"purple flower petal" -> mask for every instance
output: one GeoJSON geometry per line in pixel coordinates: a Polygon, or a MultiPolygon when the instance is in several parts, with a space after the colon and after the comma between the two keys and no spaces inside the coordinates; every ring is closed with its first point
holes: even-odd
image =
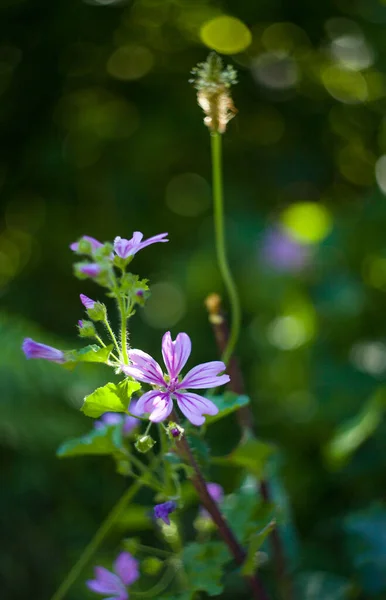
{"type": "Polygon", "coordinates": [[[43,359],[51,361],[51,362],[64,363],[65,361],[64,353],[62,351],[50,346],[37,342],[30,338],[27,338],[23,340],[22,349],[27,359],[43,359]]]}
{"type": "Polygon", "coordinates": [[[100,594],[108,594],[121,595],[123,591],[126,591],[122,582],[119,576],[113,573],[107,569],[103,567],[95,567],[94,571],[95,575],[95,579],[87,581],[87,586],[93,591],[100,594]]]}
{"type": "Polygon", "coordinates": [[[94,307],[95,303],[95,301],[83,294],[80,294],[80,299],[83,305],[86,309],[91,309],[94,307]]]}
{"type": "Polygon", "coordinates": [[[139,414],[151,413],[153,409],[154,401],[159,398],[162,398],[166,395],[158,390],[155,390],[144,393],[139,399],[137,403],[136,408],[139,414]]]}
{"type": "Polygon", "coordinates": [[[225,364],[220,361],[212,361],[198,365],[190,370],[179,384],[177,389],[183,389],[192,388],[205,389],[220,386],[229,382],[230,378],[227,374],[219,375],[219,373],[223,372],[226,368],[225,364]]]}
{"type": "Polygon", "coordinates": [[[163,242],[167,242],[168,240],[163,238],[168,235],[167,233],[159,234],[148,239],[142,242],[143,234],[140,232],[134,232],[132,237],[130,240],[117,236],[114,241],[114,249],[117,255],[121,258],[125,259],[136,254],[140,250],[154,243],[163,242]]]}
{"type": "Polygon", "coordinates": [[[120,578],[122,582],[126,585],[130,585],[136,581],[139,577],[139,570],[138,561],[128,552],[121,552],[118,556],[114,563],[113,567],[115,572],[120,578]]]}
{"type": "Polygon", "coordinates": [[[82,241],[86,241],[90,243],[92,252],[93,252],[102,246],[103,246],[103,244],[94,238],[89,236],[85,235],[77,242],[75,242],[70,245],[70,249],[76,252],[78,251],[79,247],[79,242],[82,241]]]}
{"type": "Polygon", "coordinates": [[[131,365],[127,366],[125,365],[121,366],[123,372],[127,375],[131,376],[140,381],[156,385],[165,386],[165,383],[161,367],[151,356],[140,350],[134,349],[129,351],[129,357],[131,365]]]}
{"type": "Polygon", "coordinates": [[[99,275],[101,271],[101,268],[99,264],[95,263],[87,263],[89,264],[84,264],[79,266],[79,271],[84,274],[90,277],[95,277],[99,275]]]}
{"type": "Polygon", "coordinates": [[[178,405],[182,413],[188,418],[191,423],[198,426],[203,424],[205,420],[202,414],[215,415],[218,413],[218,408],[213,402],[195,393],[183,392],[185,393],[175,393],[178,405]]]}
{"type": "Polygon", "coordinates": [[[153,404],[153,410],[149,416],[149,420],[153,422],[160,422],[164,420],[169,416],[173,409],[173,402],[171,398],[168,394],[163,394],[165,395],[156,400],[153,404]]]}
{"type": "Polygon", "coordinates": [[[139,249],[139,245],[144,235],[140,232],[134,232],[133,236],[130,240],[117,236],[114,241],[114,249],[117,255],[121,258],[125,259],[129,257],[134,255],[139,249]]]}
{"type": "Polygon", "coordinates": [[[138,250],[142,250],[143,248],[155,243],[162,242],[166,242],[170,241],[167,239],[163,239],[169,234],[167,233],[162,233],[147,239],[139,244],[138,250]]]}
{"type": "Polygon", "coordinates": [[[191,341],[189,337],[186,333],[182,333],[178,334],[175,341],[172,341],[170,331],[164,334],[162,341],[162,352],[164,361],[170,377],[173,379],[177,377],[186,363],[191,353],[191,341]]]}
{"type": "Polygon", "coordinates": [[[224,491],[221,485],[217,484],[218,483],[209,482],[207,485],[207,489],[212,499],[217,503],[221,503],[224,497],[224,491]]]}
{"type": "Polygon", "coordinates": [[[168,501],[166,502],[161,504],[155,505],[154,510],[154,514],[155,518],[160,519],[161,519],[168,525],[170,525],[170,521],[169,514],[175,510],[177,506],[175,502],[173,501],[168,501]]]}

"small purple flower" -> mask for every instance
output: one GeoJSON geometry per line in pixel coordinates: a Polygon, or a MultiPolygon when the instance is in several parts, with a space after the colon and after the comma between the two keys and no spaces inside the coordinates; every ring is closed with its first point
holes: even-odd
{"type": "Polygon", "coordinates": [[[218,413],[218,409],[214,403],[200,395],[186,391],[187,388],[205,389],[219,386],[227,383],[231,380],[227,374],[220,374],[227,368],[222,361],[214,361],[201,364],[193,368],[180,381],[179,376],[191,353],[191,340],[186,333],[178,334],[176,340],[172,341],[170,332],[166,332],[162,340],[162,352],[168,375],[164,375],[160,366],[151,356],[140,350],[133,350],[129,351],[130,365],[121,365],[122,371],[127,375],[139,381],[153,385],[156,389],[142,395],[137,404],[140,414],[151,413],[149,419],[154,422],[159,422],[165,420],[173,410],[173,398],[175,398],[181,411],[193,424],[198,426],[203,424],[205,420],[204,414],[214,415],[218,413]]]}
{"type": "Polygon", "coordinates": [[[55,348],[35,341],[30,338],[27,338],[23,340],[22,349],[27,359],[43,359],[58,363],[64,363],[65,361],[64,353],[62,351],[55,348]]]}
{"type": "Polygon", "coordinates": [[[79,272],[80,272],[90,277],[96,277],[100,274],[101,270],[101,268],[99,264],[95,263],[87,263],[79,265],[79,272]]]}
{"type": "Polygon", "coordinates": [[[149,245],[159,242],[166,242],[169,240],[164,239],[169,233],[165,233],[159,234],[150,238],[146,240],[142,241],[143,235],[141,232],[134,232],[132,238],[129,240],[117,236],[114,241],[114,249],[116,253],[120,258],[125,259],[131,256],[133,256],[139,251],[149,245]]]}
{"type": "Polygon", "coordinates": [[[78,326],[79,328],[83,328],[84,325],[83,320],[78,320],[78,326]]]}
{"type": "Polygon", "coordinates": [[[310,251],[308,247],[298,243],[287,235],[284,230],[276,229],[272,229],[266,232],[261,250],[263,260],[269,266],[278,271],[298,271],[302,269],[308,264],[310,256],[310,251]]]}
{"type": "MultiPolygon", "coordinates": [[[[224,491],[221,485],[211,482],[207,484],[207,490],[210,496],[216,504],[221,504],[224,498],[224,491]]],[[[211,518],[207,510],[203,507],[200,508],[200,514],[202,517],[211,518]]]]}
{"type": "Polygon", "coordinates": [[[79,247],[79,243],[83,241],[89,242],[91,246],[91,251],[94,252],[99,248],[103,246],[103,244],[94,238],[89,236],[85,235],[79,241],[75,242],[70,245],[70,249],[74,251],[74,252],[78,252],[79,247]]]}
{"type": "Polygon", "coordinates": [[[103,567],[99,566],[94,568],[95,579],[86,581],[87,586],[91,591],[108,596],[108,600],[128,600],[129,596],[128,592],[126,588],[133,583],[139,578],[139,571],[138,562],[129,552],[121,552],[118,556],[113,565],[113,572],[103,567]]]}
{"type": "Polygon", "coordinates": [[[170,523],[169,514],[173,512],[177,507],[176,503],[173,501],[168,501],[166,502],[161,504],[155,505],[154,510],[154,515],[156,519],[161,519],[163,520],[165,524],[170,525],[170,523]]]}
{"type": "MultiPolygon", "coordinates": [[[[124,436],[128,436],[140,423],[139,419],[135,418],[134,416],[128,415],[123,415],[122,413],[109,412],[102,414],[101,418],[95,421],[94,424],[95,429],[100,430],[107,426],[111,425],[115,425],[123,423],[122,432],[124,436]]],[[[140,416],[140,414],[137,410],[137,401],[132,400],[130,407],[130,412],[134,415],[140,416]]]]}
{"type": "Polygon", "coordinates": [[[86,309],[90,309],[94,308],[95,303],[96,302],[85,295],[84,294],[80,294],[80,299],[83,305],[86,309]]]}

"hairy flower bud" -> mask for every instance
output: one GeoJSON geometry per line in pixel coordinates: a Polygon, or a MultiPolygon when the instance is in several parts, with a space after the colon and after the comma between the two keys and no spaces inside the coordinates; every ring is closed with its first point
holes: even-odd
{"type": "Polygon", "coordinates": [[[156,441],[149,435],[141,435],[143,436],[138,436],[136,441],[135,444],[135,448],[139,451],[137,452],[146,453],[155,445],[156,441]]]}
{"type": "Polygon", "coordinates": [[[95,302],[92,308],[91,307],[87,309],[87,316],[94,321],[104,321],[106,317],[106,308],[104,304],[100,302],[95,302]]]}
{"type": "Polygon", "coordinates": [[[91,321],[81,320],[78,321],[79,335],[80,337],[91,338],[95,337],[96,333],[95,327],[91,321]]]}
{"type": "Polygon", "coordinates": [[[184,428],[183,428],[174,422],[169,422],[167,426],[167,428],[166,432],[169,438],[173,440],[177,441],[181,440],[184,434],[184,428]]]}
{"type": "Polygon", "coordinates": [[[237,74],[233,67],[229,65],[223,69],[222,59],[213,51],[208,57],[206,61],[197,65],[192,71],[193,77],[190,81],[197,90],[197,97],[198,103],[205,113],[204,123],[212,132],[225,133],[228,122],[235,116],[237,110],[234,105],[230,92],[230,87],[237,83],[237,74]]]}

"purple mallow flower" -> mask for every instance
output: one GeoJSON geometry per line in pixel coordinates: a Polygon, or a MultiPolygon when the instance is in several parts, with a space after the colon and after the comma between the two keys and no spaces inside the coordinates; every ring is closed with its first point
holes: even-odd
{"type": "Polygon", "coordinates": [[[62,351],[55,348],[35,341],[30,338],[27,338],[23,340],[22,349],[27,359],[43,359],[59,363],[64,363],[65,361],[64,353],[62,351]]]}
{"type": "Polygon", "coordinates": [[[90,277],[96,277],[100,274],[101,270],[101,266],[99,264],[95,263],[87,263],[79,265],[79,272],[80,272],[90,277]]]}
{"type": "Polygon", "coordinates": [[[168,240],[164,238],[169,234],[165,233],[159,234],[150,238],[146,240],[142,241],[143,235],[141,232],[134,232],[132,238],[129,240],[120,237],[116,237],[114,241],[114,249],[116,253],[120,258],[125,259],[136,254],[140,250],[152,244],[159,242],[167,242],[168,240]]]}
{"type": "Polygon", "coordinates": [[[80,299],[83,305],[86,309],[93,309],[96,302],[85,295],[84,294],[80,294],[80,299]]]}
{"type": "Polygon", "coordinates": [[[170,523],[169,514],[173,512],[177,507],[176,503],[173,501],[167,501],[167,502],[160,504],[155,505],[154,510],[154,515],[156,519],[161,519],[163,520],[165,524],[170,525],[170,523]]]}
{"type": "Polygon", "coordinates": [[[108,600],[127,600],[129,597],[127,587],[136,581],[139,577],[138,561],[128,552],[121,552],[118,556],[113,565],[113,572],[103,567],[99,566],[94,568],[95,579],[86,581],[86,584],[89,589],[99,594],[108,596],[108,600]]]}
{"type": "Polygon", "coordinates": [[[179,376],[191,353],[191,340],[186,333],[178,334],[176,340],[172,341],[170,332],[166,332],[162,340],[162,352],[168,375],[164,375],[160,366],[151,356],[140,350],[133,350],[129,351],[130,365],[121,365],[122,371],[127,375],[139,381],[151,384],[157,388],[142,395],[138,402],[137,407],[141,414],[146,413],[151,413],[149,419],[155,422],[163,421],[169,416],[173,409],[173,398],[177,400],[177,404],[184,415],[195,425],[202,425],[205,420],[204,414],[214,415],[218,413],[218,409],[214,403],[200,395],[186,391],[187,388],[208,389],[228,383],[230,379],[227,374],[220,374],[227,368],[222,361],[214,361],[201,364],[191,369],[180,381],[179,376]]]}
{"type": "Polygon", "coordinates": [[[79,248],[79,243],[83,241],[88,242],[90,243],[92,252],[96,251],[99,248],[103,246],[103,244],[94,238],[89,236],[85,235],[79,241],[75,242],[70,245],[70,249],[76,252],[78,252],[79,248]]]}
{"type": "Polygon", "coordinates": [[[298,243],[287,235],[285,231],[278,229],[271,229],[266,232],[261,249],[261,255],[264,262],[269,266],[278,271],[298,271],[304,268],[309,263],[310,255],[310,249],[306,246],[298,243]]]}

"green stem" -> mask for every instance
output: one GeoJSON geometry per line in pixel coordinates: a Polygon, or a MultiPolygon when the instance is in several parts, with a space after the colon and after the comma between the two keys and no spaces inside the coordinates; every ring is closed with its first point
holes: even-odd
{"type": "Polygon", "coordinates": [[[127,311],[124,300],[122,303],[121,299],[117,298],[120,312],[121,316],[121,339],[122,355],[124,363],[127,364],[129,363],[127,348],[127,311]]]}
{"type": "Polygon", "coordinates": [[[116,338],[114,333],[107,318],[107,316],[105,320],[104,319],[104,324],[115,346],[118,352],[118,356],[120,354],[120,350],[119,345],[116,338]]]}
{"type": "Polygon", "coordinates": [[[126,507],[127,505],[138,492],[143,485],[141,481],[137,481],[124,493],[110,512],[76,563],[72,568],[55,593],[50,600],[62,600],[68,592],[101,544],[112,527],[126,507]]]}
{"type": "Polygon", "coordinates": [[[236,286],[229,267],[226,249],[224,219],[223,184],[222,169],[222,142],[220,133],[216,132],[211,134],[212,172],[214,211],[214,219],[217,257],[219,269],[228,295],[231,308],[231,320],[230,333],[227,345],[223,353],[222,360],[227,364],[234,350],[239,336],[241,323],[241,311],[239,298],[236,286]]]}

